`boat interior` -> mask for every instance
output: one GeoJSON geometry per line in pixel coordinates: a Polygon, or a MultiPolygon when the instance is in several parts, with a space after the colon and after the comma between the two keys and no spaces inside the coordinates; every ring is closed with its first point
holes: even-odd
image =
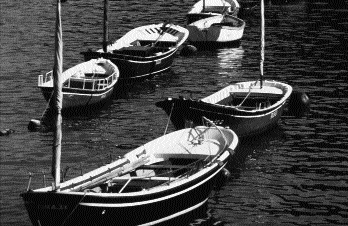
{"type": "Polygon", "coordinates": [[[99,184],[92,188],[84,189],[83,192],[106,193],[117,193],[138,192],[150,189],[159,186],[169,185],[173,181],[183,178],[199,170],[204,164],[204,160],[200,159],[190,158],[191,159],[183,158],[169,158],[169,159],[149,165],[141,165],[125,175],[113,178],[105,182],[106,183],[99,184]]]}
{"type": "MultiPolygon", "coordinates": [[[[187,25],[188,25],[202,19],[208,18],[214,15],[215,14],[205,13],[191,13],[186,15],[187,19],[187,25]]],[[[217,13],[216,15],[218,15],[217,13]]]]}
{"type": "Polygon", "coordinates": [[[235,93],[231,93],[228,97],[223,99],[223,100],[217,102],[217,104],[221,105],[230,106],[237,107],[235,108],[246,110],[258,110],[267,108],[279,101],[279,96],[271,95],[251,95],[247,96],[247,95],[242,96],[240,95],[236,95],[235,93]]]}
{"type": "Polygon", "coordinates": [[[128,33],[120,39],[116,41],[113,45],[109,46],[109,51],[112,51],[112,53],[117,54],[128,55],[133,56],[146,57],[160,55],[172,49],[172,48],[176,48],[181,39],[185,36],[185,34],[176,29],[171,25],[165,25],[161,26],[145,26],[138,29],[133,30],[128,33]]]}
{"type": "Polygon", "coordinates": [[[269,86],[265,86],[261,89],[256,89],[254,90],[247,87],[230,86],[201,100],[204,102],[221,105],[227,106],[231,106],[243,110],[258,110],[265,109],[275,104],[284,96],[284,92],[281,88],[269,86]]]}
{"type": "Polygon", "coordinates": [[[73,76],[65,81],[63,84],[63,88],[79,89],[88,90],[96,90],[103,89],[112,84],[114,78],[108,74],[104,73],[97,73],[99,72],[93,73],[86,73],[80,72],[80,76],[73,76]]]}
{"type": "Polygon", "coordinates": [[[244,23],[243,21],[234,17],[230,16],[225,16],[221,22],[219,23],[214,23],[210,26],[221,26],[238,27],[242,27],[244,23]]]}
{"type": "Polygon", "coordinates": [[[275,104],[282,99],[287,92],[285,87],[283,87],[276,83],[269,82],[265,82],[262,88],[252,82],[248,83],[239,83],[226,87],[218,92],[214,93],[211,95],[200,100],[206,103],[215,104],[226,106],[230,106],[238,109],[245,110],[258,110],[265,109],[275,104]]]}
{"type": "MultiPolygon", "coordinates": [[[[181,136],[187,136],[187,140],[183,139],[178,143],[177,139],[166,140],[166,144],[160,139],[142,146],[127,154],[119,161],[125,164],[120,163],[115,166],[115,171],[97,182],[86,183],[85,185],[78,187],[79,191],[103,193],[141,192],[140,191],[153,188],[159,186],[170,185],[170,183],[187,177],[197,172],[204,167],[217,156],[224,146],[228,145],[224,137],[217,136],[221,131],[207,127],[202,128],[191,128],[188,133],[177,133],[181,136]]],[[[109,171],[109,168],[104,170],[109,171]]]]}
{"type": "Polygon", "coordinates": [[[130,46],[123,47],[119,49],[113,51],[113,53],[120,54],[145,57],[161,54],[161,53],[166,52],[170,50],[170,48],[177,46],[177,42],[171,41],[141,40],[137,40],[130,43],[130,46]]]}

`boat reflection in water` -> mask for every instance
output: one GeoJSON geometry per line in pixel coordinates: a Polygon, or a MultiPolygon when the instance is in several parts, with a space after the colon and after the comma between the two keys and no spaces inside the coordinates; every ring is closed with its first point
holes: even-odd
{"type": "Polygon", "coordinates": [[[238,71],[237,69],[241,67],[242,67],[242,62],[244,55],[244,49],[241,45],[237,48],[226,48],[218,49],[217,52],[217,58],[219,59],[218,64],[219,66],[222,70],[218,73],[222,75],[226,75],[230,78],[238,75],[237,74],[233,73],[238,71]]]}

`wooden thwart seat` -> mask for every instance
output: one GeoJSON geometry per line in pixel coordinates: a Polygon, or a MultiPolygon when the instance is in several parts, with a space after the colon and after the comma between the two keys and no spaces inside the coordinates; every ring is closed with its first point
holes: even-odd
{"type": "Polygon", "coordinates": [[[190,166],[184,165],[143,165],[137,168],[138,169],[179,169],[190,168],[190,166]]]}

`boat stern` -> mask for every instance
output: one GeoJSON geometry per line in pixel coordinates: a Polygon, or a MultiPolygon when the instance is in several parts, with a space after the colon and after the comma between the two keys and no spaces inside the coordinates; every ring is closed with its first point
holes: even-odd
{"type": "Polygon", "coordinates": [[[23,199],[28,214],[31,221],[34,226],[42,226],[47,225],[51,226],[68,225],[73,225],[69,221],[69,215],[73,212],[75,207],[78,205],[79,201],[77,197],[72,197],[68,199],[64,197],[53,191],[51,192],[38,192],[30,190],[20,195],[23,199]]]}

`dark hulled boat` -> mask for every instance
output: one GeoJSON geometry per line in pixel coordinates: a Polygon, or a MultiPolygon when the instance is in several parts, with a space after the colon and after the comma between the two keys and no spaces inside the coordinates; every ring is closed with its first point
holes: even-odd
{"type": "Polygon", "coordinates": [[[202,127],[180,130],[160,137],[128,153],[116,161],[83,175],[60,184],[59,190],[49,187],[33,190],[29,190],[21,195],[23,199],[33,225],[37,226],[80,225],[154,225],[178,217],[196,209],[206,203],[218,177],[238,143],[238,138],[232,130],[216,127],[202,127]]]}
{"type": "Polygon", "coordinates": [[[132,29],[119,39],[111,44],[108,44],[108,9],[109,5],[108,0],[104,0],[104,16],[103,20],[104,24],[103,47],[97,51],[89,50],[83,53],[85,61],[100,57],[111,60],[118,68],[120,72],[120,83],[132,83],[150,78],[157,74],[165,71],[170,68],[178,50],[188,38],[189,32],[188,30],[180,26],[169,23],[153,24],[143,26],[132,29]]]}
{"type": "Polygon", "coordinates": [[[189,33],[187,29],[173,24],[153,24],[136,28],[130,31],[121,38],[117,40],[112,44],[107,46],[106,51],[102,49],[95,51],[87,51],[82,53],[85,60],[102,57],[110,60],[119,68],[120,74],[120,81],[123,82],[146,79],[152,77],[157,74],[167,70],[171,67],[173,61],[180,46],[186,41],[189,33]]]}

